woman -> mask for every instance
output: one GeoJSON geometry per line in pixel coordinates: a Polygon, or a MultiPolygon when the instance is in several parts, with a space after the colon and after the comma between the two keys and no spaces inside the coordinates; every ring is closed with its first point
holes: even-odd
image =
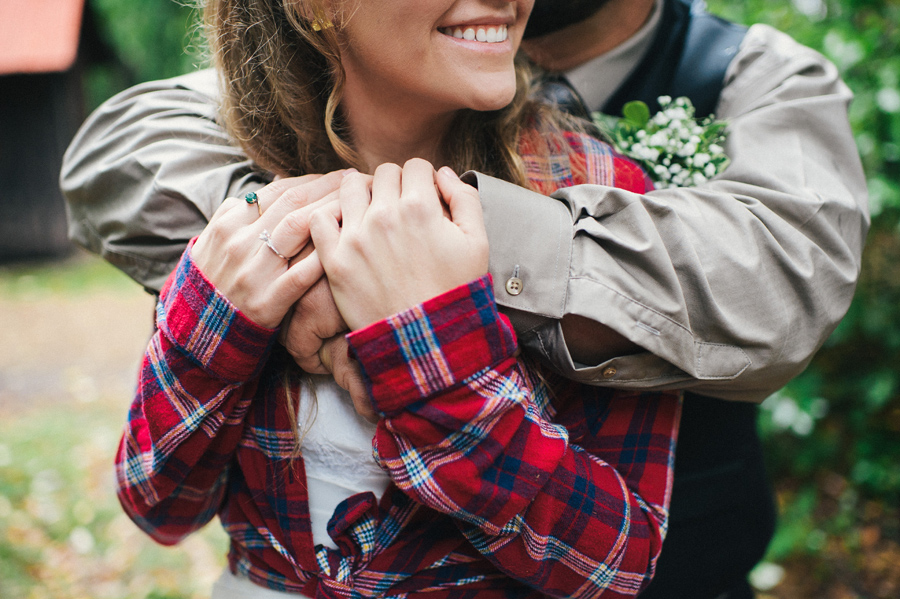
{"type": "Polygon", "coordinates": [[[619,183],[641,192],[645,181],[640,170],[585,135],[561,133],[551,125],[565,120],[526,100],[523,75],[513,62],[531,0],[352,0],[325,4],[271,0],[213,0],[206,6],[214,54],[224,82],[224,114],[232,132],[255,159],[280,176],[353,168],[303,180],[308,206],[281,181],[244,200],[228,199],[185,255],[161,293],[157,332],[145,355],[138,391],[117,458],[120,501],[132,518],[159,542],[174,543],[218,514],[231,539],[229,566],[213,597],[301,594],[309,596],[529,596],[636,595],[649,581],[665,528],[679,401],[676,394],[629,395],[552,380],[553,393],[517,361],[514,334],[494,305],[487,269],[487,245],[476,194],[449,169],[474,167],[546,190],[574,182],[619,183]],[[305,384],[284,352],[274,348],[278,324],[324,269],[343,317],[351,329],[350,344],[365,373],[378,425],[367,425],[332,381],[305,384]],[[373,436],[377,466],[366,455],[373,436]]]}

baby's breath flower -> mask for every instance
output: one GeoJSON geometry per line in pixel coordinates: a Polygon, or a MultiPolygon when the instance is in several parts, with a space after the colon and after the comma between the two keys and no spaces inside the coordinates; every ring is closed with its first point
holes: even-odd
{"type": "MultiPolygon", "coordinates": [[[[687,97],[674,98],[662,95],[658,99],[661,111],[651,117],[646,104],[639,102],[630,102],[623,110],[625,118],[617,121],[608,132],[622,153],[642,163],[659,188],[687,185],[700,185],[724,170],[729,162],[721,145],[725,136],[725,124],[710,117],[699,120],[694,117],[695,109],[687,97]]],[[[608,118],[595,113],[595,120],[601,129],[610,129],[608,118]]]]}

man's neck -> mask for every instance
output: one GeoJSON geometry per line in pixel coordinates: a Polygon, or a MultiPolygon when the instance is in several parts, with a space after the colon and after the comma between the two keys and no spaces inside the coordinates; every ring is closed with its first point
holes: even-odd
{"type": "Polygon", "coordinates": [[[574,68],[615,48],[637,33],[646,22],[651,14],[656,0],[611,0],[596,13],[585,20],[544,36],[523,41],[522,47],[526,54],[538,65],[548,71],[561,72],[574,68]]]}

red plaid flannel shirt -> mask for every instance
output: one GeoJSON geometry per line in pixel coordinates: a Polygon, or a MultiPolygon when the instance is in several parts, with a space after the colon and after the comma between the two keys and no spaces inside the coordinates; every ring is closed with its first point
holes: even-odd
{"type": "MultiPolygon", "coordinates": [[[[328,528],[339,549],[312,545],[303,461],[289,459],[294,437],[285,406],[283,376],[290,357],[274,344],[276,331],[260,328],[241,315],[193,266],[189,249],[162,291],[158,311],[158,329],[145,354],[137,392],[117,456],[118,493],[125,510],[139,526],[161,543],[173,544],[217,515],[231,538],[229,566],[262,586],[320,597],[428,597],[634,596],[648,583],[665,533],[680,404],[678,394],[620,392],[551,379],[552,393],[515,359],[515,336],[507,320],[497,312],[488,276],[350,335],[351,346],[364,370],[375,407],[382,416],[374,442],[375,456],[395,482],[379,501],[370,492],[352,496],[339,505],[328,528]]],[[[573,147],[583,147],[581,138],[572,138],[573,147]]]]}

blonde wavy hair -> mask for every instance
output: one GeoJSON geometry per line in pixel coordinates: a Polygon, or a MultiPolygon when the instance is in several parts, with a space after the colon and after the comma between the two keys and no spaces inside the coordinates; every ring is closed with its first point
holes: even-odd
{"type": "MultiPolygon", "coordinates": [[[[346,79],[340,52],[340,21],[352,17],[352,9],[327,13],[325,0],[200,0],[209,47],[222,82],[222,117],[228,131],[260,167],[284,176],[328,172],[348,166],[366,170],[348,137],[340,109],[346,79]],[[320,23],[330,23],[332,13],[335,27],[320,27],[320,23]]],[[[516,59],[517,91],[512,103],[499,111],[481,112],[466,109],[459,111],[443,142],[448,165],[458,172],[475,170],[528,187],[528,182],[517,145],[523,128],[541,122],[542,134],[582,129],[582,123],[531,98],[532,69],[523,58],[516,59]]],[[[341,0],[340,5],[354,4],[354,0],[341,0]]]]}
{"type": "MultiPolygon", "coordinates": [[[[340,108],[345,84],[345,72],[341,62],[341,23],[352,17],[352,4],[366,0],[333,0],[338,10],[326,11],[326,0],[197,0],[202,13],[208,47],[221,79],[221,115],[226,129],[259,166],[282,176],[322,173],[348,167],[366,170],[350,140],[340,108]]],[[[540,135],[529,136],[530,141],[565,148],[558,140],[562,131],[584,131],[586,124],[532,98],[532,69],[523,58],[516,58],[517,91],[512,102],[501,110],[486,112],[460,110],[442,143],[449,166],[460,173],[471,169],[530,188],[518,147],[523,130],[540,128],[540,135]]],[[[297,416],[291,389],[302,383],[288,367],[284,380],[290,419],[297,432],[297,416]]],[[[298,432],[293,455],[299,455],[303,435],[298,432]]]]}

